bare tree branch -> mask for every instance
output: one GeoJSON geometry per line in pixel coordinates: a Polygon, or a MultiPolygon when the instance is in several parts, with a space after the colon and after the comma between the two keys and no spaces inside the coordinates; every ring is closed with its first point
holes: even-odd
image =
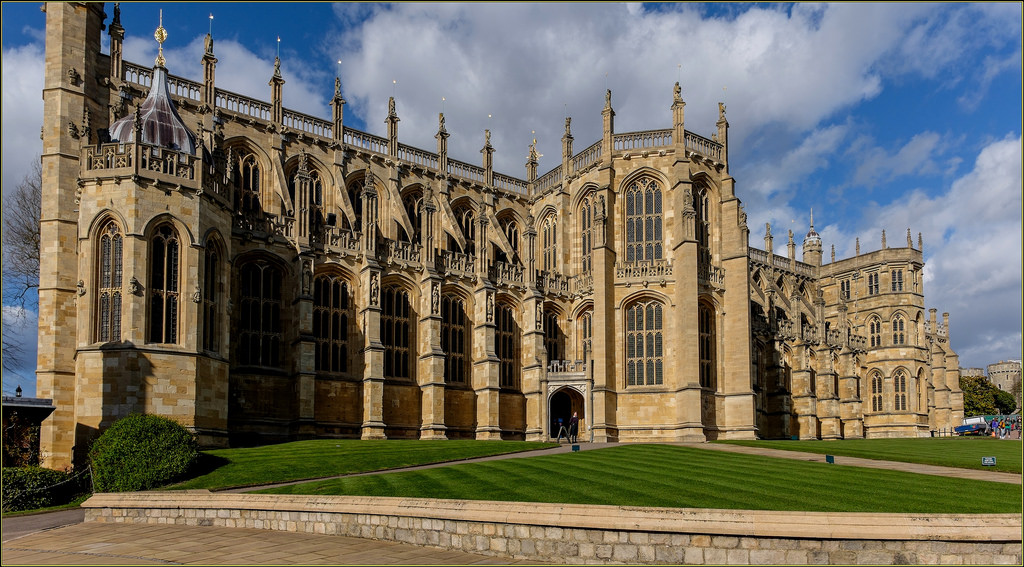
{"type": "Polygon", "coordinates": [[[37,288],[39,284],[41,195],[42,174],[40,160],[36,159],[33,168],[12,192],[3,194],[3,272],[4,304],[24,306],[30,291],[37,288]]]}

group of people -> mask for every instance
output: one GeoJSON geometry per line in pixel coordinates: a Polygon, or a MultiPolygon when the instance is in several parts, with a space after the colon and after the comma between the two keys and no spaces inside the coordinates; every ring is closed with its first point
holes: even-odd
{"type": "Polygon", "coordinates": [[[556,441],[560,443],[562,437],[564,436],[570,444],[574,444],[578,442],[578,438],[579,420],[577,412],[573,412],[572,416],[566,426],[562,417],[557,418],[557,427],[558,431],[556,441]]]}
{"type": "MultiPolygon", "coordinates": [[[[993,436],[997,436],[1001,439],[1006,439],[1011,437],[1015,431],[1019,431],[1021,426],[1019,419],[1015,419],[1003,417],[999,418],[995,418],[989,423],[990,431],[993,436]]],[[[1019,435],[1015,436],[1019,438],[1019,435]]]]}

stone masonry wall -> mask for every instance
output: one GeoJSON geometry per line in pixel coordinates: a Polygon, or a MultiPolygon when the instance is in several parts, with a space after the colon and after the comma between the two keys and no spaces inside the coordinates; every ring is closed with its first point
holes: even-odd
{"type": "Polygon", "coordinates": [[[677,509],[389,498],[277,496],[248,494],[211,494],[203,490],[170,494],[98,494],[85,503],[87,521],[121,523],[146,523],[262,529],[367,538],[551,563],[636,564],[1022,564],[1021,516],[1007,514],[991,515],[820,513],[677,509]]]}

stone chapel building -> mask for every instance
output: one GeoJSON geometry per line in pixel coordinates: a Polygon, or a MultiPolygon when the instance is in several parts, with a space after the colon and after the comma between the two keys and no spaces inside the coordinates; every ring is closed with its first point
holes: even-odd
{"type": "Polygon", "coordinates": [[[339,80],[329,121],[283,108],[280,61],[271,79],[269,103],[217,88],[213,39],[207,36],[202,83],[173,76],[165,66],[161,49],[153,67],[123,61],[119,7],[106,27],[103,3],[46,3],[46,56],[37,391],[57,407],[42,429],[42,453],[46,466],[63,466],[83,457],[91,439],[117,419],[135,411],[171,416],[193,430],[205,447],[313,437],[549,440],[554,419],[580,413],[583,439],[624,442],[770,438],[917,437],[960,424],[963,406],[947,317],[925,312],[921,239],[881,250],[823,263],[821,239],[810,224],[798,261],[792,232],[779,256],[768,226],[762,250],[749,246],[750,233],[729,167],[728,124],[723,104],[710,138],[685,129],[682,90],[666,91],[666,129],[618,134],[610,90],[601,117],[604,136],[577,152],[567,117],[560,165],[539,176],[536,149],[530,146],[523,179],[493,171],[489,132],[485,132],[480,166],[449,157],[443,114],[432,151],[399,142],[397,104],[390,100],[386,139],[346,127],[339,80]],[[103,30],[109,34],[109,53],[100,52],[103,30]]]}

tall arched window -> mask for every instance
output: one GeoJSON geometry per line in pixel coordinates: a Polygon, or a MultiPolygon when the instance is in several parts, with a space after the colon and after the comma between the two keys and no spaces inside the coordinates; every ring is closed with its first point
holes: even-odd
{"type": "Polygon", "coordinates": [[[543,270],[547,272],[555,271],[557,259],[557,224],[555,214],[552,213],[546,216],[541,224],[543,270]]]}
{"type": "Polygon", "coordinates": [[[278,268],[261,261],[254,261],[244,265],[240,271],[238,363],[243,366],[253,366],[269,368],[281,368],[282,325],[281,320],[282,288],[282,273],[278,268]]]}
{"type": "Polygon", "coordinates": [[[444,377],[447,384],[468,384],[470,358],[469,354],[470,324],[464,300],[458,296],[446,294],[441,299],[441,348],[445,355],[444,377]]]}
{"type": "Polygon", "coordinates": [[[472,207],[464,203],[453,210],[455,217],[466,243],[465,249],[461,252],[471,255],[474,254],[475,246],[475,215],[472,207]]]}
{"type": "Polygon", "coordinates": [[[900,270],[892,270],[891,275],[891,291],[896,292],[903,292],[903,270],[899,269],[900,270]]]}
{"type": "Polygon", "coordinates": [[[893,345],[901,345],[905,344],[905,321],[903,315],[898,314],[892,318],[892,325],[893,345]]]}
{"type": "Polygon", "coordinates": [[[418,243],[421,239],[422,226],[421,211],[423,200],[422,192],[418,190],[409,190],[402,198],[404,208],[412,224],[414,233],[411,235],[407,235],[407,241],[418,243]]]}
{"type": "Polygon", "coordinates": [[[500,361],[499,372],[499,384],[501,388],[514,389],[519,389],[519,367],[520,329],[515,319],[512,306],[501,302],[496,307],[496,354],[500,361]]]}
{"type": "Polygon", "coordinates": [[[150,244],[149,285],[147,290],[149,295],[149,342],[170,344],[177,343],[178,337],[180,247],[177,233],[170,224],[163,224],[156,229],[150,244]]]}
{"type": "MultiPolygon", "coordinates": [[[[513,256],[518,252],[519,246],[519,229],[516,220],[511,216],[505,216],[499,219],[499,224],[508,241],[511,246],[511,251],[513,256]]],[[[494,258],[497,261],[508,263],[512,263],[515,259],[514,257],[509,257],[504,250],[496,247],[494,258]]]]}
{"type": "Polygon", "coordinates": [[[121,340],[122,267],[123,239],[119,226],[110,220],[101,231],[99,240],[98,263],[99,267],[98,274],[97,337],[98,342],[116,342],[121,340]]]}
{"type": "Polygon", "coordinates": [[[590,197],[583,199],[580,207],[581,235],[581,271],[584,273],[590,273],[592,268],[593,228],[592,229],[593,212],[590,197]]]}
{"type": "Polygon", "coordinates": [[[408,291],[394,285],[385,288],[382,294],[381,333],[384,346],[384,378],[409,379],[413,377],[412,357],[414,352],[413,343],[415,329],[413,325],[414,317],[408,291]]]}
{"type": "Polygon", "coordinates": [[[349,228],[354,232],[362,232],[362,201],[361,196],[362,192],[363,180],[359,179],[349,183],[347,190],[348,195],[353,211],[355,218],[351,219],[346,219],[349,223],[349,228]]]}
{"type": "Polygon", "coordinates": [[[695,210],[695,228],[698,247],[698,263],[701,265],[710,265],[711,258],[710,247],[710,234],[709,201],[706,190],[702,187],[697,186],[693,194],[693,206],[695,210]]]}
{"type": "Polygon", "coordinates": [[[893,411],[907,411],[907,397],[906,374],[903,370],[897,370],[893,377],[894,399],[893,411]]]}
{"type": "Polygon", "coordinates": [[[882,403],[883,381],[881,374],[877,372],[874,372],[871,377],[870,381],[871,385],[871,408],[873,412],[878,412],[882,411],[882,403]]]}
{"type": "Polygon", "coordinates": [[[642,178],[631,183],[625,194],[626,222],[626,261],[630,262],[659,260],[663,258],[662,201],[662,192],[657,182],[649,178],[642,178]]]}
{"type": "Polygon", "coordinates": [[[307,212],[308,229],[315,239],[320,237],[319,233],[322,229],[324,221],[323,216],[323,181],[318,171],[314,170],[311,171],[301,165],[289,179],[288,188],[290,197],[295,208],[293,214],[298,218],[304,207],[307,212]],[[306,203],[298,202],[301,195],[300,189],[304,183],[307,191],[306,203]]]}
{"type": "Polygon", "coordinates": [[[663,305],[656,301],[642,301],[633,304],[626,311],[626,377],[627,385],[659,385],[663,383],[663,338],[662,334],[663,322],[663,305]]]}
{"type": "Polygon", "coordinates": [[[238,154],[237,168],[234,173],[235,177],[235,198],[236,210],[243,213],[253,213],[261,211],[260,197],[261,185],[261,174],[258,162],[254,154],[243,149],[238,154]]]}
{"type": "Polygon", "coordinates": [[[313,334],[315,338],[315,371],[325,373],[344,373],[348,371],[348,349],[349,323],[352,318],[352,304],[349,283],[339,275],[320,275],[315,278],[314,287],[313,334]]]}
{"type": "Polygon", "coordinates": [[[876,316],[874,316],[869,319],[869,327],[870,347],[877,347],[881,346],[881,320],[876,316]]]}
{"type": "Polygon", "coordinates": [[[545,310],[543,320],[544,342],[549,361],[564,359],[564,337],[559,323],[557,314],[551,311],[545,310]]]}
{"type": "Polygon", "coordinates": [[[593,333],[593,311],[588,309],[579,319],[579,336],[581,340],[579,353],[580,359],[588,362],[593,351],[592,341],[593,333]]]}
{"type": "Polygon", "coordinates": [[[699,347],[700,383],[702,387],[712,389],[716,388],[715,363],[715,329],[714,310],[702,303],[698,308],[699,328],[699,347]]]}
{"type": "Polygon", "coordinates": [[[218,307],[221,303],[219,281],[221,265],[221,256],[220,249],[213,240],[208,240],[204,252],[204,273],[202,300],[203,350],[215,352],[219,349],[219,327],[220,321],[218,313],[218,307]]]}

